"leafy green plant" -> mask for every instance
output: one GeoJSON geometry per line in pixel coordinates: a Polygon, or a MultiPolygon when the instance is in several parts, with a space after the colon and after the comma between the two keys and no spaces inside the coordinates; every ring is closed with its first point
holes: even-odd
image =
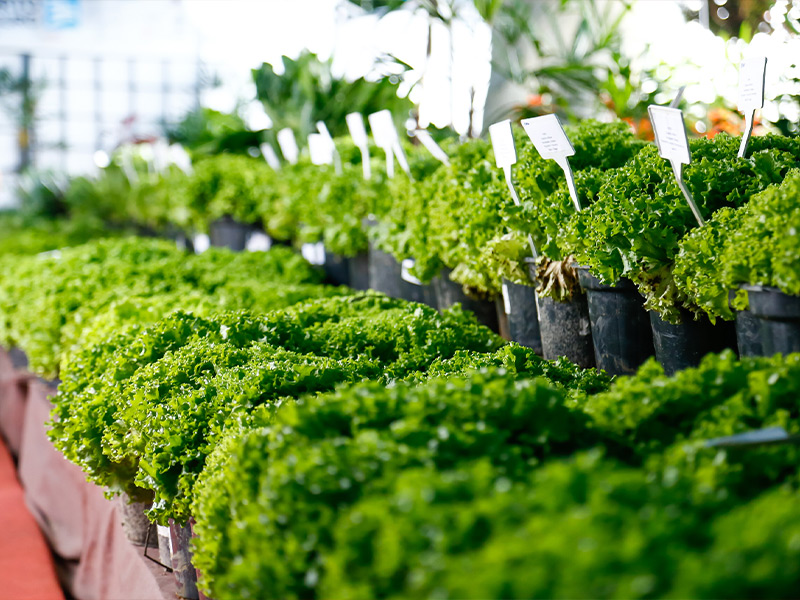
{"type": "Polygon", "coordinates": [[[222,217],[231,217],[242,223],[249,224],[256,222],[261,211],[269,211],[271,207],[264,201],[271,196],[270,189],[274,184],[276,174],[263,160],[250,157],[230,154],[223,154],[200,160],[195,164],[193,176],[188,179],[187,195],[190,203],[189,210],[192,222],[196,229],[207,232],[209,223],[222,217]]]}
{"type": "Polygon", "coordinates": [[[347,133],[345,115],[352,112],[359,112],[365,115],[387,108],[397,118],[401,120],[398,124],[402,127],[402,121],[413,106],[409,100],[398,96],[398,82],[386,77],[373,82],[362,78],[351,81],[336,77],[331,70],[332,60],[322,61],[314,54],[305,49],[296,59],[282,57],[283,74],[277,74],[272,66],[266,63],[252,72],[256,88],[257,99],[261,101],[276,131],[289,127],[294,131],[300,145],[304,145],[309,134],[316,132],[316,121],[324,121],[333,136],[339,136],[347,133]]]}
{"type": "Polygon", "coordinates": [[[200,291],[217,298],[206,301],[204,305],[230,309],[243,308],[275,309],[297,300],[329,293],[315,285],[293,290],[275,290],[280,284],[317,284],[322,276],[290,249],[278,248],[266,253],[236,253],[216,248],[201,255],[190,255],[176,248],[175,243],[137,238],[116,240],[101,240],[46,256],[0,258],[0,276],[4,283],[0,291],[0,343],[8,347],[18,346],[28,354],[32,370],[46,377],[56,377],[61,356],[80,338],[82,323],[102,312],[106,306],[122,298],[167,294],[172,300],[156,306],[148,314],[156,320],[173,307],[182,292],[200,291]],[[227,300],[230,304],[220,306],[220,300],[227,300]]]}
{"type": "MultiPolygon", "coordinates": [[[[673,322],[680,321],[680,308],[700,312],[674,283],[673,267],[680,240],[698,225],[678,187],[668,163],[659,157],[654,146],[644,148],[624,166],[606,173],[594,202],[566,225],[563,242],[582,263],[591,267],[593,274],[606,283],[613,283],[621,277],[633,279],[646,299],[646,308],[658,311],[664,319],[673,322]]],[[[736,158],[739,140],[721,133],[712,140],[698,139],[690,142],[694,161],[684,169],[684,179],[705,219],[721,208],[742,206],[755,194],[772,184],[781,182],[790,168],[797,166],[800,155],[800,144],[796,139],[774,136],[753,138],[748,158],[736,158]]]]}
{"type": "Polygon", "coordinates": [[[225,463],[216,462],[226,475],[210,475],[197,492],[195,516],[199,540],[209,540],[209,547],[198,541],[195,555],[215,597],[312,597],[319,594],[318,583],[326,577],[326,560],[339,516],[367,495],[383,493],[403,470],[425,465],[445,470],[461,466],[478,457],[485,457],[502,476],[518,481],[539,460],[592,444],[595,439],[580,414],[563,407],[563,392],[540,380],[517,380],[488,372],[446,379],[435,379],[422,386],[367,384],[325,395],[307,397],[279,408],[269,429],[257,429],[246,435],[225,463]],[[205,521],[201,515],[222,517],[220,506],[227,506],[235,517],[205,521]]]}
{"type": "Polygon", "coordinates": [[[168,517],[185,522],[195,480],[224,429],[255,420],[302,393],[330,390],[338,383],[377,378],[385,383],[425,368],[438,357],[447,358],[459,350],[492,351],[502,342],[461,310],[453,309],[441,315],[432,309],[370,293],[351,297],[333,298],[259,316],[243,312],[204,317],[177,311],[149,327],[138,326],[76,351],[65,366],[55,406],[51,440],[71,460],[80,465],[91,479],[115,492],[124,491],[135,497],[143,488],[153,491],[156,500],[151,515],[163,522],[168,517]]]}
{"type": "Polygon", "coordinates": [[[96,220],[56,219],[29,218],[17,212],[0,213],[0,257],[12,255],[32,255],[81,244],[96,238],[109,237],[118,237],[129,232],[108,229],[96,220]]]}
{"type": "Polygon", "coordinates": [[[188,112],[175,126],[167,128],[165,133],[171,143],[179,143],[184,147],[196,158],[210,156],[224,153],[247,154],[251,149],[259,147],[263,132],[249,130],[243,118],[236,113],[226,113],[203,107],[188,112]]]}
{"type": "Polygon", "coordinates": [[[694,230],[682,240],[675,261],[674,276],[677,288],[688,297],[691,303],[701,308],[712,318],[721,317],[729,319],[733,317],[729,296],[730,292],[738,292],[733,304],[739,308],[747,308],[746,292],[739,289],[740,285],[751,284],[775,287],[790,295],[800,295],[800,276],[797,269],[800,258],[797,236],[800,228],[800,213],[796,201],[800,188],[800,171],[794,170],[789,173],[784,181],[756,195],[740,209],[720,209],[705,226],[694,230]]]}

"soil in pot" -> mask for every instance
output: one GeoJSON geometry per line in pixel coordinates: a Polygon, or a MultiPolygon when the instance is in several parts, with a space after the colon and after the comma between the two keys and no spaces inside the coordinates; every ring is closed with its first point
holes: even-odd
{"type": "MultiPolygon", "coordinates": [[[[595,361],[587,299],[586,295],[579,289],[575,289],[567,301],[557,301],[549,297],[536,295],[537,309],[542,350],[545,359],[552,360],[564,356],[583,368],[595,367],[595,361]]],[[[526,259],[532,281],[537,281],[537,267],[533,258],[526,259]]]]}
{"type": "Polygon", "coordinates": [[[369,288],[383,293],[391,297],[397,298],[401,298],[401,286],[403,282],[401,275],[401,264],[396,261],[394,257],[390,254],[377,249],[370,243],[369,254],[369,288]]]}
{"type": "Polygon", "coordinates": [[[209,233],[210,245],[218,247],[225,247],[233,251],[244,251],[247,245],[247,241],[251,227],[226,216],[209,224],[209,233]]]}
{"type": "Polygon", "coordinates": [[[542,355],[542,343],[540,333],[535,287],[513,283],[508,280],[503,280],[503,292],[504,310],[507,314],[509,334],[511,340],[516,342],[523,346],[533,349],[537,354],[542,355]]]}
{"type": "Polygon", "coordinates": [[[478,321],[496,333],[499,333],[499,325],[496,305],[494,300],[484,300],[472,298],[465,294],[461,284],[451,281],[449,276],[452,270],[445,267],[433,283],[436,294],[438,309],[443,310],[459,302],[463,308],[474,313],[478,321]]]}
{"type": "Polygon", "coordinates": [[[764,356],[771,356],[776,353],[787,354],[800,351],[800,296],[792,296],[784,293],[776,288],[764,286],[743,286],[748,293],[750,312],[759,321],[760,329],[761,351],[764,356]]]}
{"type": "Polygon", "coordinates": [[[577,266],[579,280],[587,298],[596,367],[614,375],[633,374],[646,359],[654,355],[653,335],[650,320],[647,312],[644,308],[644,299],[630,280],[622,279],[614,285],[604,285],[590,273],[588,267],[577,266]]]}
{"type": "Polygon", "coordinates": [[[657,312],[651,311],[650,316],[656,358],[668,376],[686,368],[697,366],[702,358],[709,353],[717,353],[727,348],[736,350],[736,331],[733,322],[719,320],[714,325],[705,317],[695,321],[691,312],[681,309],[681,323],[674,325],[663,320],[657,312]]]}

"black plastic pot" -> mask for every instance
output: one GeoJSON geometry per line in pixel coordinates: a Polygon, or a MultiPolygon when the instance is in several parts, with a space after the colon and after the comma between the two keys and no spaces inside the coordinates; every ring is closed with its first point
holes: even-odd
{"type": "Polygon", "coordinates": [[[736,349],[736,331],[733,322],[719,320],[713,325],[706,317],[695,320],[689,311],[681,310],[681,324],[672,324],[664,321],[657,312],[651,311],[650,316],[656,358],[669,376],[683,369],[696,366],[706,354],[719,352],[727,348],[736,349]]]}
{"type": "Polygon", "coordinates": [[[210,245],[218,247],[226,247],[233,251],[241,251],[245,250],[250,230],[250,226],[236,221],[230,217],[226,216],[219,219],[213,222],[209,225],[209,233],[210,245]]]}
{"type": "Polygon", "coordinates": [[[786,354],[800,351],[800,296],[787,295],[776,288],[763,286],[744,286],[749,298],[750,311],[755,318],[759,320],[763,356],[770,356],[776,353],[786,354]]]}
{"type": "Polygon", "coordinates": [[[403,281],[401,277],[401,266],[391,254],[382,251],[375,248],[370,243],[369,254],[369,288],[383,293],[391,297],[400,298],[402,293],[401,288],[403,281]]]}
{"type": "Polygon", "coordinates": [[[590,273],[588,267],[577,266],[580,284],[587,296],[588,307],[596,367],[614,375],[633,374],[644,361],[654,354],[653,334],[648,314],[643,305],[644,299],[630,280],[622,279],[615,285],[604,285],[590,273]]]}
{"type": "MultiPolygon", "coordinates": [[[[545,359],[552,360],[564,356],[583,368],[595,367],[595,361],[587,299],[583,292],[576,291],[568,301],[559,302],[547,297],[536,296],[540,335],[542,344],[542,352],[545,359]]],[[[526,259],[532,281],[536,281],[536,267],[533,258],[526,259]]]]}
{"type": "Polygon", "coordinates": [[[192,238],[183,231],[176,227],[170,226],[166,230],[164,235],[169,239],[173,240],[179,248],[189,252],[194,253],[194,247],[192,238]]]}
{"type": "Polygon", "coordinates": [[[408,301],[425,304],[435,309],[439,308],[434,286],[432,282],[428,284],[424,284],[410,274],[409,271],[413,266],[413,259],[405,259],[401,264],[401,279],[399,289],[400,293],[399,297],[408,301]]]}
{"type": "Polygon", "coordinates": [[[505,279],[503,283],[508,306],[504,306],[504,310],[507,309],[507,315],[510,339],[522,345],[532,349],[538,354],[542,355],[542,343],[540,333],[535,287],[513,283],[505,279]]]}
{"type": "Polygon", "coordinates": [[[350,285],[350,269],[349,265],[350,259],[330,252],[326,249],[323,267],[326,283],[333,285],[350,285]]]}
{"type": "Polygon", "coordinates": [[[442,310],[450,307],[459,302],[463,308],[474,313],[478,321],[496,333],[499,333],[499,325],[496,305],[493,300],[480,300],[471,298],[464,293],[461,284],[452,282],[449,277],[451,269],[445,268],[439,276],[433,282],[437,300],[438,308],[442,310]]]}
{"type": "Polygon", "coordinates": [[[738,349],[740,357],[757,356],[764,356],[764,350],[762,340],[761,324],[762,320],[753,315],[751,311],[746,310],[737,312],[735,318],[735,325],[738,349]]]}
{"type": "Polygon", "coordinates": [[[508,315],[505,310],[505,302],[503,296],[495,298],[495,306],[498,322],[499,335],[504,339],[508,341],[512,341],[511,339],[508,315]]]}
{"type": "Polygon", "coordinates": [[[356,290],[362,291],[370,289],[369,260],[368,252],[364,251],[348,259],[349,283],[350,287],[356,290]]]}
{"type": "Polygon", "coordinates": [[[12,366],[16,369],[24,370],[28,368],[29,363],[27,355],[24,351],[17,347],[11,347],[8,351],[9,356],[12,363],[12,366]]]}

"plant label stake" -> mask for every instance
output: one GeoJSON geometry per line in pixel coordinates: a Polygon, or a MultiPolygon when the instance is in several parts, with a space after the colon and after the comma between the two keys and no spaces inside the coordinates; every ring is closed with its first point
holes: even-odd
{"type": "Polygon", "coordinates": [[[425,148],[429,151],[431,155],[445,165],[448,166],[450,165],[449,157],[447,155],[436,142],[427,130],[417,129],[414,133],[415,136],[425,148]]]}
{"type": "Polygon", "coordinates": [[[394,139],[396,135],[390,112],[386,109],[378,112],[370,114],[368,119],[376,145],[384,151],[386,158],[386,170],[388,178],[393,178],[394,174],[394,139]]]}
{"type": "Polygon", "coordinates": [[[297,162],[299,153],[298,148],[293,131],[289,128],[284,128],[277,133],[277,139],[281,152],[286,160],[291,164],[296,164],[297,162]]]}
{"type": "Polygon", "coordinates": [[[315,165],[331,165],[334,161],[332,149],[328,142],[322,134],[317,133],[313,133],[308,136],[308,144],[311,162],[315,165]]]}
{"type": "Polygon", "coordinates": [[[506,283],[502,283],[501,289],[505,314],[510,316],[511,312],[511,305],[508,287],[506,283]]]}
{"type": "Polygon", "coordinates": [[[545,159],[553,159],[564,171],[570,195],[575,207],[579,213],[581,208],[577,193],[573,174],[567,157],[575,155],[575,150],[567,136],[557,115],[551,114],[522,120],[521,123],[540,155],[545,159]]]}
{"type": "Polygon", "coordinates": [[[691,156],[683,118],[682,111],[676,108],[651,105],[648,109],[660,157],[670,161],[674,175],[679,186],[697,221],[698,225],[702,226],[704,221],[694,200],[683,180],[682,173],[683,165],[691,163],[691,156]]]}
{"type": "Polygon", "coordinates": [[[333,139],[327,127],[323,121],[318,121],[316,124],[318,132],[329,146],[336,174],[342,174],[342,163],[333,139]]]}
{"type": "Polygon", "coordinates": [[[310,264],[320,266],[325,265],[325,250],[323,242],[318,242],[314,243],[306,243],[301,246],[301,254],[310,264]]]}
{"type": "Polygon", "coordinates": [[[263,143],[260,145],[260,149],[265,160],[270,167],[275,170],[280,170],[280,162],[276,153],[271,144],[267,143],[263,143]]]}
{"type": "Polygon", "coordinates": [[[767,61],[766,57],[754,57],[743,60],[740,64],[739,93],[738,104],[739,110],[745,114],[745,127],[738,153],[738,157],[744,157],[752,133],[755,114],[756,109],[763,109],[766,65],[767,61]]]}
{"type": "Polygon", "coordinates": [[[394,173],[394,158],[396,158],[401,167],[410,178],[411,176],[410,167],[400,143],[391,113],[388,109],[371,114],[368,118],[376,144],[383,149],[386,155],[387,175],[391,178],[394,173]]]}
{"type": "MultiPolygon", "coordinates": [[[[510,193],[515,205],[520,206],[520,201],[517,192],[513,183],[512,172],[512,166],[517,162],[517,158],[511,123],[509,119],[495,123],[489,127],[489,132],[496,160],[496,165],[504,171],[505,179],[510,193]]],[[[539,258],[532,238],[529,233],[528,240],[533,259],[539,258]]]]}
{"type": "Polygon", "coordinates": [[[414,285],[421,286],[422,282],[410,272],[415,265],[415,259],[403,259],[401,266],[401,279],[405,281],[414,285]]]}
{"type": "Polygon", "coordinates": [[[368,181],[371,177],[371,171],[368,136],[361,113],[351,113],[346,116],[346,122],[352,139],[355,145],[359,148],[362,159],[362,170],[364,179],[368,181]]]}
{"type": "Polygon", "coordinates": [[[705,442],[705,447],[745,447],[761,445],[784,444],[789,443],[793,444],[800,443],[800,436],[796,435],[792,436],[787,433],[783,427],[775,426],[746,432],[729,436],[711,439],[705,442]]]}

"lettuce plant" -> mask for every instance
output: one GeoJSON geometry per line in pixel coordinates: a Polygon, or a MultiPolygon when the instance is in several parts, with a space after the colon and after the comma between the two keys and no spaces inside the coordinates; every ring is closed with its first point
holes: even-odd
{"type": "MultiPolygon", "coordinates": [[[[594,275],[609,284],[623,277],[633,279],[646,299],[646,308],[658,311],[664,319],[673,322],[680,321],[680,308],[700,312],[674,282],[673,268],[680,241],[698,225],[676,182],[668,162],[660,158],[654,146],[647,146],[622,167],[606,172],[594,203],[567,224],[564,238],[579,261],[590,266],[594,275]]],[[[796,139],[777,136],[753,138],[748,158],[736,158],[739,140],[721,133],[713,139],[697,139],[690,142],[693,160],[684,170],[684,178],[704,218],[709,219],[720,208],[743,206],[753,195],[782,180],[789,170],[799,164],[800,144],[796,139]]]]}
{"type": "Polygon", "coordinates": [[[783,182],[756,195],[743,207],[736,209],[720,209],[705,226],[694,230],[682,240],[675,261],[674,276],[677,288],[687,296],[690,302],[704,311],[712,318],[720,317],[729,319],[733,317],[729,296],[731,292],[737,293],[733,304],[739,308],[747,308],[747,295],[739,286],[746,284],[772,286],[790,295],[800,295],[800,275],[796,266],[800,263],[800,247],[797,242],[800,225],[800,212],[796,200],[800,191],[800,171],[792,170],[783,182]]]}

